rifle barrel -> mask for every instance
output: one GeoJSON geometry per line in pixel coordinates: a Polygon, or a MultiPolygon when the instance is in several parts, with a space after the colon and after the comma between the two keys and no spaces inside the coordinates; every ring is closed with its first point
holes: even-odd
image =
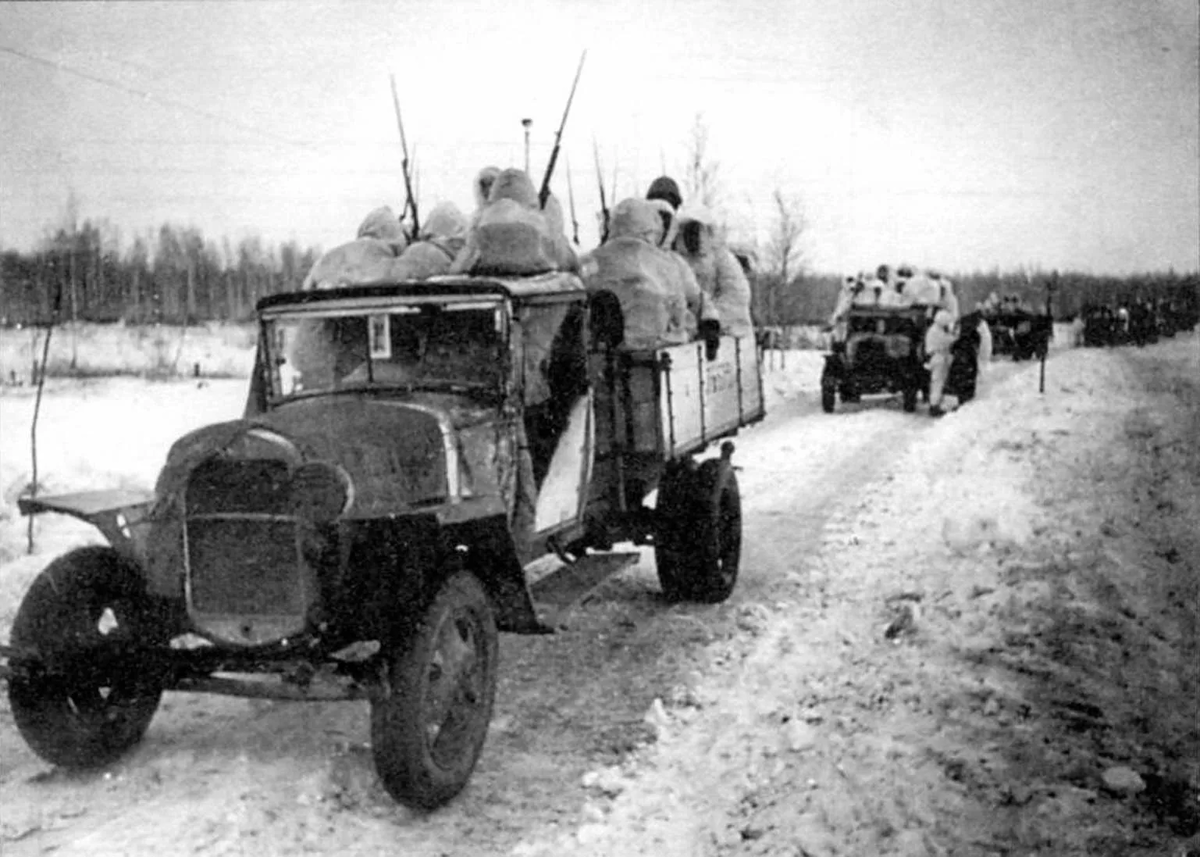
{"type": "Polygon", "coordinates": [[[419,222],[416,198],[414,192],[410,173],[408,149],[401,113],[396,83],[394,74],[390,74],[390,79],[393,102],[401,140],[402,150],[402,170],[405,184],[406,198],[404,210],[401,216],[403,217],[411,208],[413,221],[412,233],[414,238],[419,233],[419,222]]]}
{"type": "Polygon", "coordinates": [[[549,187],[554,168],[560,149],[561,139],[581,74],[587,52],[586,48],[582,53],[560,124],[556,133],[555,143],[550,156],[539,194],[539,207],[544,209],[550,192],[549,187]]]}

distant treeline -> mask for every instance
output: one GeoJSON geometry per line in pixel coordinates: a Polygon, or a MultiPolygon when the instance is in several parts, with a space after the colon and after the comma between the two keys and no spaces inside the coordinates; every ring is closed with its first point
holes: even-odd
{"type": "MultiPolygon", "coordinates": [[[[219,320],[244,321],[252,315],[256,302],[267,295],[298,289],[320,253],[317,247],[302,248],[294,242],[269,247],[258,237],[247,237],[236,243],[207,240],[199,229],[166,224],[151,236],[137,238],[124,250],[108,224],[87,220],[80,226],[59,229],[34,252],[0,251],[0,325],[46,324],[57,314],[57,320],[177,324],[219,320]]],[[[1200,305],[1200,274],[1167,272],[1114,277],[1071,272],[1022,271],[1004,272],[997,268],[989,272],[949,273],[964,312],[994,293],[1002,297],[1013,294],[1041,312],[1049,295],[1054,316],[1061,320],[1072,318],[1087,304],[1115,305],[1141,299],[1168,298],[1194,308],[1200,305]]],[[[783,284],[777,274],[759,272],[754,278],[754,316],[760,325],[824,324],[834,309],[842,278],[834,274],[804,273],[783,284]]]]}
{"type": "Polygon", "coordinates": [[[56,300],[59,304],[57,320],[144,323],[192,323],[210,320],[244,320],[251,316],[257,300],[274,293],[297,289],[320,253],[316,248],[302,248],[294,242],[269,247],[258,237],[246,237],[237,243],[208,241],[197,228],[163,225],[152,237],[139,237],[123,251],[112,230],[103,222],[84,221],[81,227],[60,229],[32,253],[0,252],[0,325],[45,324],[54,316],[56,300]]]}
{"type": "MultiPolygon", "coordinates": [[[[987,272],[947,273],[954,283],[961,310],[966,313],[994,293],[1000,297],[1014,295],[1039,312],[1045,311],[1049,298],[1052,313],[1058,321],[1073,319],[1087,304],[1116,306],[1138,300],[1166,298],[1194,309],[1200,305],[1200,274],[1175,272],[1138,274],[1125,277],[1101,276],[1076,272],[1019,271],[1003,272],[997,268],[987,272]]],[[[784,289],[777,276],[760,273],[756,278],[754,304],[756,321],[762,325],[825,324],[833,312],[842,281],[839,275],[806,273],[794,279],[784,289]]]]}

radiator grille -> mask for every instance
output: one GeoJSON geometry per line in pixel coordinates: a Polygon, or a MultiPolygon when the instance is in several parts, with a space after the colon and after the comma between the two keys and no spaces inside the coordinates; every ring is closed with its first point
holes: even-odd
{"type": "Polygon", "coordinates": [[[277,460],[263,460],[214,459],[196,467],[188,479],[186,502],[189,515],[202,515],[208,513],[254,513],[283,514],[287,512],[289,483],[288,468],[285,462],[277,460]]]}
{"type": "Polygon", "coordinates": [[[187,545],[192,608],[202,613],[271,616],[302,616],[306,610],[303,566],[298,547],[296,523],[291,520],[250,519],[231,517],[192,518],[187,521],[187,545]]]}

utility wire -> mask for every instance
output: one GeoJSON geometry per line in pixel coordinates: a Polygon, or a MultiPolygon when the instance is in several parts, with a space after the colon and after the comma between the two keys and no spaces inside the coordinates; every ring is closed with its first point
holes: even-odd
{"type": "Polygon", "coordinates": [[[109,79],[78,70],[62,63],[41,57],[4,45],[0,45],[0,52],[8,53],[33,63],[50,67],[62,72],[97,84],[115,89],[151,102],[192,113],[216,122],[224,124],[271,139],[277,142],[304,149],[312,149],[311,145],[275,134],[258,127],[196,107],[184,101],[168,98],[109,79]]]}

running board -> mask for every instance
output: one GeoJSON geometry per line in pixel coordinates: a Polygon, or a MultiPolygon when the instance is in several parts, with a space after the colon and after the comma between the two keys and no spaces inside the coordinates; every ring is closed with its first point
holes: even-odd
{"type": "Polygon", "coordinates": [[[609,577],[636,563],[641,556],[638,552],[606,552],[586,555],[571,563],[563,565],[531,585],[530,590],[542,624],[554,628],[564,627],[565,616],[585,597],[609,577]]]}

